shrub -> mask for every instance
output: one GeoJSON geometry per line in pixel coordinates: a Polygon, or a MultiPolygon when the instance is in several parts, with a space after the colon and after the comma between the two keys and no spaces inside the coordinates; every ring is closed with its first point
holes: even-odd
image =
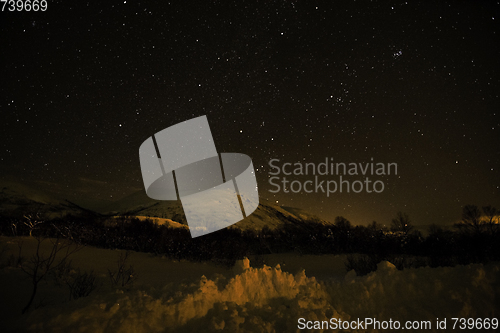
{"type": "Polygon", "coordinates": [[[86,272],[82,273],[78,272],[71,282],[67,282],[70,292],[70,299],[77,299],[83,297],[87,297],[91,292],[97,288],[96,277],[93,271],[89,273],[86,272]]]}
{"type": "Polygon", "coordinates": [[[126,268],[128,259],[131,253],[130,251],[126,251],[121,253],[119,257],[117,262],[118,270],[116,271],[112,271],[108,268],[108,272],[113,286],[126,287],[130,287],[133,283],[136,278],[134,275],[134,269],[130,264],[128,268],[126,268]]]}
{"type": "Polygon", "coordinates": [[[375,255],[357,255],[359,256],[352,255],[348,255],[346,260],[345,265],[347,271],[354,270],[357,276],[363,276],[368,274],[371,272],[376,271],[377,265],[382,259],[375,255]]]}

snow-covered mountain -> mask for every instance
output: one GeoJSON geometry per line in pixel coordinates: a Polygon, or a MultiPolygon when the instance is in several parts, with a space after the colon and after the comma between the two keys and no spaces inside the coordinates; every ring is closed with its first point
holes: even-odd
{"type": "MultiPolygon", "coordinates": [[[[259,207],[249,216],[237,223],[232,225],[243,230],[250,229],[260,230],[266,226],[272,230],[285,225],[299,227],[305,227],[312,222],[316,222],[326,224],[330,224],[330,222],[323,220],[316,216],[302,209],[289,207],[282,207],[261,198],[259,207]]],[[[104,208],[102,213],[116,215],[130,215],[166,218],[183,224],[187,224],[182,205],[180,201],[158,201],[149,198],[144,191],[138,191],[104,208]]]]}
{"type": "Polygon", "coordinates": [[[0,183],[0,214],[18,216],[22,216],[28,213],[39,213],[49,218],[62,217],[68,215],[73,215],[77,216],[86,215],[97,215],[93,211],[83,208],[72,202],[59,197],[48,191],[45,191],[15,182],[2,180],[0,183]]]}
{"type": "MultiPolygon", "coordinates": [[[[180,201],[161,201],[150,199],[142,189],[105,206],[98,213],[80,206],[70,201],[66,200],[56,193],[41,188],[3,180],[5,181],[0,181],[0,214],[22,216],[27,213],[41,212],[51,218],[69,215],[99,214],[116,216],[121,215],[155,217],[167,219],[187,225],[186,218],[180,201]]],[[[232,226],[245,230],[249,229],[260,230],[266,226],[272,230],[283,226],[306,228],[312,222],[330,224],[330,222],[323,220],[312,214],[302,209],[290,207],[281,207],[261,197],[259,207],[249,216],[232,226]]]]}

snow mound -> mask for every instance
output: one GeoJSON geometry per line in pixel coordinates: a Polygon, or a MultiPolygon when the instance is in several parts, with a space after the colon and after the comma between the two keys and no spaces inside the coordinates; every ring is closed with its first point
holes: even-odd
{"type": "Polygon", "coordinates": [[[296,330],[296,320],[289,319],[303,316],[320,320],[327,320],[332,317],[342,317],[331,307],[329,297],[325,290],[314,277],[308,278],[303,271],[295,276],[281,271],[279,266],[273,268],[266,266],[259,269],[250,267],[248,258],[238,263],[241,272],[223,286],[219,287],[221,281],[208,279],[203,276],[195,287],[191,286],[185,291],[179,291],[172,296],[170,291],[155,297],[143,291],[128,294],[114,293],[104,296],[76,300],[71,308],[45,309],[33,312],[31,319],[31,330],[38,331],[89,332],[157,332],[201,329],[204,333],[224,329],[233,332],[264,332],[276,330],[296,330]]]}
{"type": "Polygon", "coordinates": [[[247,258],[236,264],[233,270],[235,276],[229,279],[222,277],[212,280],[202,277],[195,285],[171,287],[160,290],[120,292],[92,295],[88,297],[52,307],[39,308],[30,315],[29,323],[31,331],[98,332],[221,332],[280,332],[297,331],[298,318],[304,318],[311,321],[338,318],[345,320],[372,318],[379,320],[428,320],[435,322],[436,318],[469,317],[498,317],[498,298],[500,294],[500,270],[498,265],[472,265],[449,268],[422,268],[399,271],[389,262],[380,263],[377,271],[359,278],[349,272],[343,280],[318,283],[314,277],[307,277],[304,271],[294,275],[282,271],[279,265],[275,267],[252,268],[247,258]]]}
{"type": "Polygon", "coordinates": [[[393,271],[397,269],[396,266],[388,261],[381,261],[377,266],[377,270],[379,273],[382,272],[388,272],[393,271]]]}
{"type": "Polygon", "coordinates": [[[500,295],[500,267],[496,264],[483,265],[477,264],[464,266],[431,268],[427,267],[399,271],[390,262],[381,262],[376,271],[358,278],[353,271],[349,272],[341,282],[330,282],[326,287],[332,300],[332,305],[340,312],[348,313],[352,318],[360,318],[371,317],[380,320],[387,320],[391,318],[403,322],[407,320],[427,320],[434,321],[438,318],[480,318],[497,317],[500,313],[498,303],[500,295]]]}

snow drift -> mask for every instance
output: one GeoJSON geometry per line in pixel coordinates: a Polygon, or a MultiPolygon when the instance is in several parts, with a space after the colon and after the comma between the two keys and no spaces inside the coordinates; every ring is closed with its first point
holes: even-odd
{"type": "Polygon", "coordinates": [[[298,317],[310,320],[328,320],[335,317],[344,320],[371,317],[381,320],[430,320],[434,322],[436,318],[467,317],[498,317],[500,287],[499,280],[499,267],[494,265],[472,265],[449,268],[423,268],[398,271],[391,263],[385,262],[380,263],[377,271],[363,277],[357,277],[350,271],[343,280],[319,282],[313,277],[307,277],[304,271],[295,275],[282,271],[279,265],[273,268],[266,266],[258,269],[250,267],[249,260],[245,259],[236,265],[233,278],[222,277],[212,280],[202,277],[197,284],[148,290],[122,291],[93,295],[57,306],[41,308],[31,313],[29,320],[30,329],[34,331],[93,332],[169,332],[175,331],[232,332],[272,332],[297,331],[298,317]]]}

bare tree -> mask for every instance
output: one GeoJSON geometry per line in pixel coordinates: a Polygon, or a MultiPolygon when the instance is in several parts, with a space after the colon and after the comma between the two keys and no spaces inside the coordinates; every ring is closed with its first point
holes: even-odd
{"type": "Polygon", "coordinates": [[[56,269],[60,266],[65,264],[69,256],[82,248],[82,245],[73,242],[67,239],[49,239],[42,236],[37,236],[36,238],[37,244],[35,252],[31,258],[21,265],[21,269],[30,277],[33,287],[29,301],[22,311],[23,315],[27,311],[33,302],[37,292],[39,283],[46,277],[49,272],[56,269]],[[47,239],[51,243],[49,251],[43,251],[42,246],[47,239]]]}
{"type": "Polygon", "coordinates": [[[500,211],[490,205],[482,207],[485,219],[485,222],[488,226],[489,231],[493,236],[498,231],[500,220],[500,211]]]}
{"type": "Polygon", "coordinates": [[[33,230],[37,229],[39,225],[44,224],[45,220],[41,211],[40,206],[36,206],[38,207],[34,208],[29,212],[23,216],[24,220],[23,223],[28,227],[29,231],[29,235],[31,238],[33,230]]]}
{"type": "Polygon", "coordinates": [[[335,219],[334,223],[337,228],[342,231],[347,232],[351,230],[352,228],[351,222],[342,216],[337,216],[335,219]]]}
{"type": "Polygon", "coordinates": [[[18,236],[18,227],[20,223],[18,219],[11,219],[10,222],[10,224],[12,235],[13,236],[15,237],[18,236]]]}
{"type": "Polygon", "coordinates": [[[126,268],[127,263],[131,254],[131,251],[121,252],[117,262],[118,271],[112,271],[108,268],[108,272],[113,286],[129,287],[132,285],[136,278],[134,274],[134,270],[132,265],[128,265],[128,268],[126,268]]]}
{"type": "Polygon", "coordinates": [[[375,221],[371,221],[373,222],[367,226],[368,230],[369,230],[373,233],[379,233],[387,231],[387,227],[375,221]]]}
{"type": "Polygon", "coordinates": [[[72,281],[67,281],[67,284],[70,290],[70,299],[77,299],[83,297],[87,297],[91,292],[97,288],[96,276],[92,270],[89,274],[88,272],[81,273],[79,270],[78,272],[72,281]]]}
{"type": "Polygon", "coordinates": [[[409,217],[406,213],[400,212],[398,212],[396,218],[392,219],[392,228],[391,226],[392,231],[398,232],[402,232],[403,234],[408,235],[414,228],[409,217]]]}
{"type": "Polygon", "coordinates": [[[462,219],[460,223],[455,224],[455,227],[467,233],[471,233],[478,234],[481,232],[481,213],[479,209],[476,205],[467,205],[463,207],[462,215],[462,219]]]}

